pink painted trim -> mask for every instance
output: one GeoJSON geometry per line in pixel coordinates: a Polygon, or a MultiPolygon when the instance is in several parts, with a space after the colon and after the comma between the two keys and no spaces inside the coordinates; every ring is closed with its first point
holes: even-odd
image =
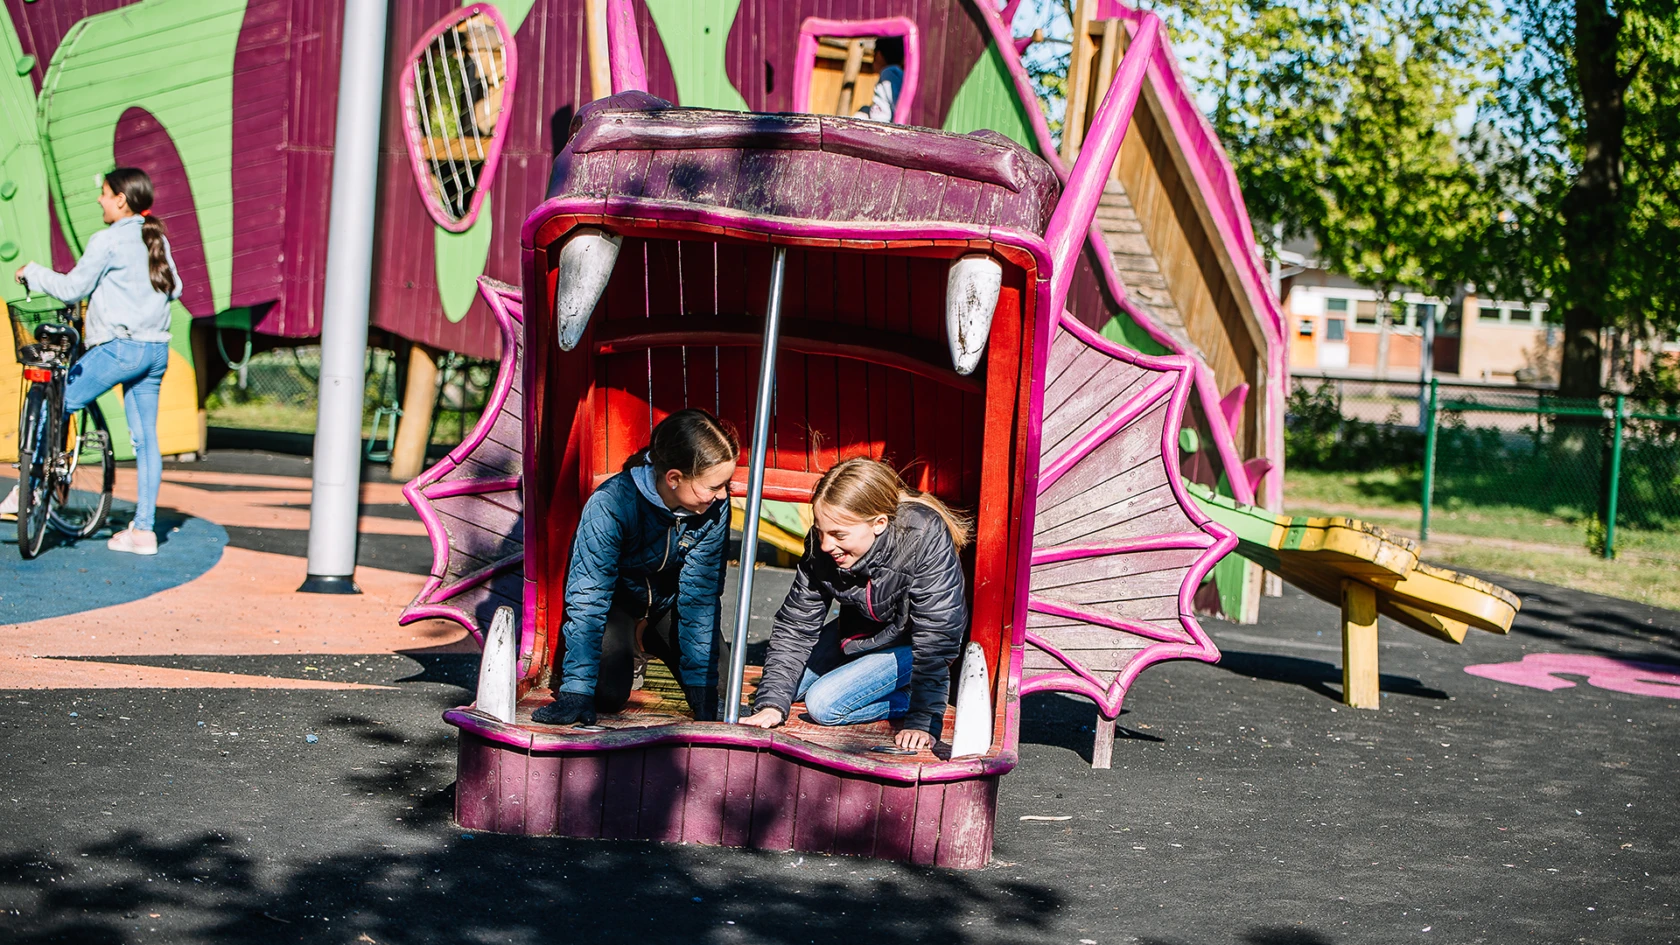
{"type": "Polygon", "coordinates": [[[401,82],[402,119],[412,172],[422,200],[435,223],[449,232],[463,232],[472,226],[495,178],[512,120],[512,101],[517,79],[517,49],[513,36],[501,14],[492,3],[478,2],[448,15],[432,26],[409,52],[404,71],[405,81],[401,82]],[[502,120],[498,122],[478,177],[479,183],[461,220],[451,220],[443,206],[425,183],[430,178],[430,169],[418,146],[424,135],[417,123],[413,87],[406,79],[431,42],[451,28],[480,13],[489,18],[502,38],[507,74],[504,81],[502,120]]]}
{"type": "Polygon", "coordinates": [[[425,489],[425,495],[432,500],[467,495],[476,495],[515,490],[519,488],[522,478],[517,476],[497,479],[473,480],[469,479],[453,480],[436,484],[425,489]]]}
{"type": "Polygon", "coordinates": [[[647,92],[646,68],[631,0],[607,0],[607,47],[612,90],[614,94],[631,90],[647,92]]]}
{"type": "Polygon", "coordinates": [[[1213,547],[1216,542],[1211,536],[1199,532],[1166,534],[1116,544],[1067,546],[1048,549],[1037,549],[1033,552],[1032,565],[1037,566],[1087,558],[1155,551],[1204,549],[1213,547]]]}
{"type": "MultiPolygon", "coordinates": [[[[501,332],[504,353],[497,379],[480,419],[468,436],[440,461],[403,486],[403,494],[422,521],[433,549],[433,563],[430,575],[415,598],[398,617],[400,625],[432,617],[454,620],[470,631],[482,646],[484,631],[472,614],[440,602],[466,589],[456,585],[440,596],[450,557],[449,535],[433,502],[433,491],[457,495],[506,490],[507,478],[484,480],[447,480],[488,437],[503,410],[512,387],[519,358],[511,356],[518,348],[522,319],[522,306],[519,294],[508,291],[492,280],[480,277],[478,290],[488,303],[501,332]],[[455,486],[456,481],[472,486],[455,486]]],[[[534,628],[528,612],[521,630],[521,651],[528,654],[534,628]]]]}
{"type": "Polygon", "coordinates": [[[535,729],[501,722],[468,707],[444,711],[445,722],[490,741],[523,751],[561,753],[612,751],[671,744],[714,746],[766,751],[840,772],[902,783],[957,781],[1004,774],[1013,769],[1019,760],[1015,750],[994,748],[978,758],[956,762],[904,763],[861,758],[822,747],[779,730],[691,722],[584,733],[569,733],[563,729],[535,729]]]}
{"type": "Polygon", "coordinates": [[[1188,639],[1186,634],[1158,627],[1149,623],[1107,614],[1097,610],[1057,602],[1030,595],[1029,610],[1071,619],[1128,633],[1158,641],[1177,643],[1193,643],[1194,639],[1188,639]]]}
{"type": "Polygon", "coordinates": [[[795,70],[792,93],[793,111],[807,112],[818,39],[823,36],[848,38],[863,37],[898,36],[905,40],[904,82],[894,106],[893,123],[908,124],[910,110],[919,86],[920,60],[920,40],[918,26],[908,18],[900,16],[861,20],[836,20],[813,17],[806,18],[801,25],[795,56],[795,70]]]}
{"type": "Polygon", "coordinates": [[[1170,394],[1177,381],[1173,376],[1167,375],[1156,379],[1082,437],[1071,447],[1041,472],[1038,487],[1040,495],[1052,487],[1059,478],[1125,427],[1170,394]]]}
{"type": "Polygon", "coordinates": [[[1154,14],[1146,13],[1141,16],[1135,37],[1126,51],[1106,95],[1096,111],[1093,122],[1049,224],[1046,237],[1055,265],[1052,274],[1052,311],[1062,312],[1073,276],[1076,258],[1093,225],[1095,212],[1133,114],[1152,56],[1160,45],[1161,22],[1154,14]]]}

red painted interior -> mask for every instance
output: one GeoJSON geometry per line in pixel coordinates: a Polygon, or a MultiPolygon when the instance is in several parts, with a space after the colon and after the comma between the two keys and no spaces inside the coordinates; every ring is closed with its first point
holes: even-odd
{"type": "MultiPolygon", "coordinates": [[[[784,287],[784,329],[767,466],[767,498],[806,502],[819,474],[840,459],[869,455],[902,469],[907,482],[976,517],[976,542],[965,555],[974,614],[970,636],[985,649],[994,681],[1008,664],[1026,455],[1026,423],[1031,365],[1031,285],[1030,256],[996,248],[1008,262],[984,371],[964,379],[951,370],[943,320],[947,260],[974,247],[964,241],[858,250],[807,240],[789,249],[784,287]]],[[[704,407],[734,425],[743,439],[737,494],[743,491],[772,251],[767,243],[677,227],[638,229],[633,221],[613,220],[611,228],[626,235],[613,277],[578,348],[561,353],[553,340],[552,297],[559,239],[569,225],[544,227],[534,254],[527,331],[528,579],[535,582],[538,648],[528,681],[540,680],[558,647],[566,562],[581,505],[592,490],[646,442],[653,424],[686,405],[704,407]]]]}

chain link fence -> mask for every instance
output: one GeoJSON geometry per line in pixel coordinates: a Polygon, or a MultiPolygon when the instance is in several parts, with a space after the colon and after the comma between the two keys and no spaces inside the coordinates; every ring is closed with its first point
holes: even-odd
{"type": "Polygon", "coordinates": [[[1597,400],[1566,401],[1552,389],[1460,382],[1296,376],[1293,380],[1286,434],[1288,468],[1306,473],[1339,473],[1359,479],[1355,492],[1323,491],[1312,497],[1323,512],[1344,508],[1343,514],[1407,520],[1425,540],[1433,531],[1501,542],[1513,547],[1582,543],[1607,559],[1628,548],[1680,562],[1680,406],[1674,398],[1607,395],[1597,400]]]}
{"type": "MultiPolygon", "coordinates": [[[[233,368],[206,400],[209,426],[276,433],[313,434],[317,420],[320,350],[318,346],[273,349],[235,360],[233,368]]],[[[431,444],[448,447],[460,442],[476,423],[493,387],[499,362],[469,359],[447,352],[439,359],[439,373],[431,424],[431,444]]],[[[369,459],[386,461],[401,413],[402,381],[398,353],[371,347],[367,354],[362,436],[368,441],[369,459]]]]}

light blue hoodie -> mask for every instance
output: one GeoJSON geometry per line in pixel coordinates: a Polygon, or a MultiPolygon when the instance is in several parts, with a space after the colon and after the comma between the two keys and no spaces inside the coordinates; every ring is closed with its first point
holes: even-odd
{"type": "Polygon", "coordinates": [[[142,216],[124,217],[91,237],[80,260],[68,274],[61,274],[33,262],[26,266],[24,274],[31,290],[43,291],[67,304],[91,296],[86,320],[84,340],[90,347],[120,337],[142,342],[167,342],[170,338],[170,300],[180,297],[183,288],[177,267],[165,239],[165,254],[174,275],[174,291],[168,295],[158,292],[150,283],[149,256],[142,235],[142,216]]]}

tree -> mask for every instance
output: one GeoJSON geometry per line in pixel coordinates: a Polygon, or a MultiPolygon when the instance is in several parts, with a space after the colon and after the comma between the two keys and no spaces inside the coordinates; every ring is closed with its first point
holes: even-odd
{"type": "Polygon", "coordinates": [[[1680,25],[1673,0],[1635,0],[1612,5],[1604,0],[1514,0],[1509,5],[1512,28],[1523,37],[1519,52],[1501,70],[1500,93],[1483,138],[1483,157],[1497,190],[1508,198],[1510,210],[1504,225],[1491,234],[1479,267],[1508,296],[1548,297],[1563,319],[1562,395],[1593,398],[1600,392],[1604,330],[1667,331],[1680,320],[1680,170],[1680,25]]]}
{"type": "Polygon", "coordinates": [[[1331,0],[1194,0],[1181,5],[1175,21],[1183,46],[1207,50],[1192,57],[1214,99],[1210,117],[1231,155],[1254,218],[1282,222],[1286,234],[1313,236],[1327,267],[1376,288],[1379,299],[1378,377],[1385,376],[1394,297],[1401,288],[1420,288],[1450,297],[1476,254],[1472,250],[1497,214],[1464,151],[1454,118],[1483,96],[1495,68],[1494,13],[1484,0],[1388,0],[1360,3],[1331,0]]]}

